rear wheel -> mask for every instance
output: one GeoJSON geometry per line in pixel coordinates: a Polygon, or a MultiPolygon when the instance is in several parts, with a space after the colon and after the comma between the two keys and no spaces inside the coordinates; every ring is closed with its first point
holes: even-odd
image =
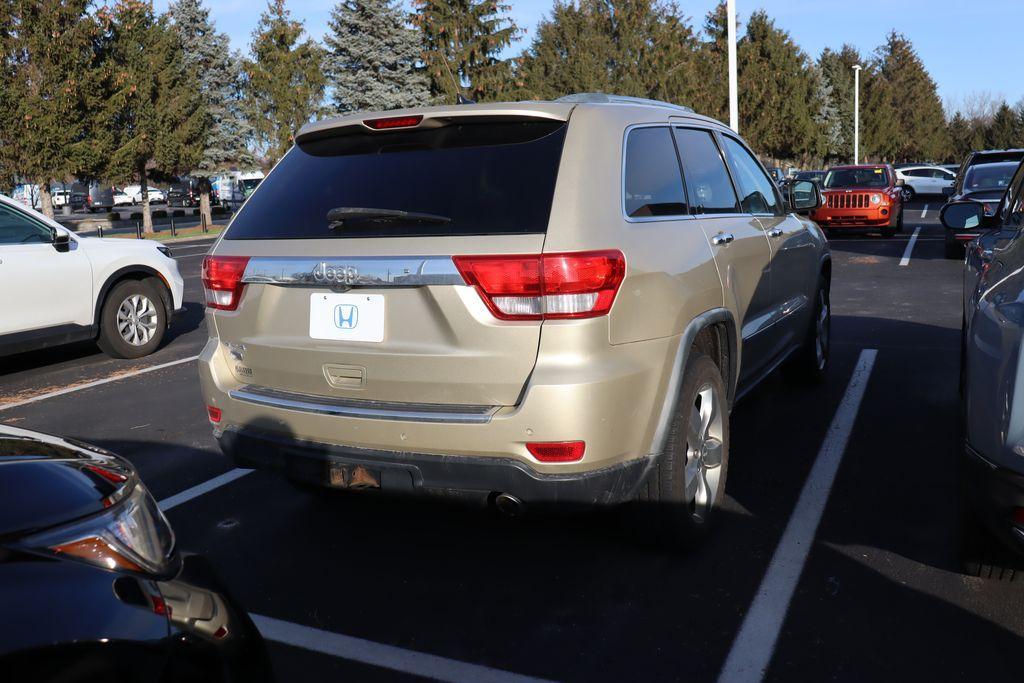
{"type": "Polygon", "coordinates": [[[705,354],[694,347],[691,352],[684,372],[677,411],[673,418],[665,449],[649,476],[638,502],[639,511],[646,527],[659,545],[688,548],[696,547],[707,536],[717,509],[724,494],[728,463],[729,441],[729,408],[725,384],[719,367],[705,354]]]}
{"type": "Polygon", "coordinates": [[[97,343],[107,355],[117,358],[137,358],[148,355],[158,348],[163,338],[167,325],[166,311],[161,297],[152,284],[137,280],[127,280],[116,284],[107,297],[100,318],[100,331],[97,343]]]}
{"type": "Polygon", "coordinates": [[[812,315],[803,345],[793,358],[783,369],[786,379],[795,383],[811,385],[822,382],[827,371],[830,354],[830,338],[831,318],[830,299],[827,281],[823,274],[819,279],[812,315]]]}

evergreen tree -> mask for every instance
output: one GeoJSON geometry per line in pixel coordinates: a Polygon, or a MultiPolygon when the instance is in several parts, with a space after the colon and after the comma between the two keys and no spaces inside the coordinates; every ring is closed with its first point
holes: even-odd
{"type": "Polygon", "coordinates": [[[996,112],[985,133],[985,146],[991,149],[1003,149],[1018,148],[1024,146],[1024,135],[1022,129],[1021,118],[1005,101],[996,112]]]}
{"type": "MultiPolygon", "coordinates": [[[[184,68],[190,73],[201,75],[198,82],[201,101],[207,115],[208,126],[203,143],[203,154],[190,174],[206,179],[220,172],[241,166],[253,167],[257,162],[247,146],[252,138],[252,130],[241,111],[242,72],[237,56],[231,54],[229,40],[226,34],[217,32],[210,19],[208,10],[200,0],[178,0],[170,5],[168,12],[183,52],[182,59],[184,68]]],[[[201,184],[200,212],[207,223],[212,223],[210,195],[211,188],[208,182],[201,184]]]]}
{"type": "Polygon", "coordinates": [[[860,98],[860,162],[893,162],[900,153],[902,142],[905,138],[897,115],[894,88],[879,72],[876,64],[870,63],[862,70],[860,78],[861,93],[860,98]]]}
{"type": "Polygon", "coordinates": [[[451,104],[462,91],[468,92],[471,100],[498,100],[513,87],[511,62],[500,58],[500,53],[516,39],[521,32],[509,15],[510,5],[498,3],[493,0],[414,0],[417,10],[412,19],[420,31],[422,40],[422,55],[431,83],[431,92],[451,104]]]}
{"type": "Polygon", "coordinates": [[[814,82],[808,71],[808,60],[786,32],[777,28],[764,11],[757,11],[750,16],[745,37],[738,46],[740,129],[748,140],[762,153],[768,154],[777,159],[791,159],[817,148],[820,130],[813,119],[817,113],[814,82]]]}
{"type": "Polygon", "coordinates": [[[292,20],[283,0],[270,0],[252,37],[251,52],[252,60],[245,63],[248,79],[245,97],[246,113],[258,139],[266,150],[268,161],[275,162],[290,148],[299,129],[319,112],[326,82],[323,72],[323,50],[316,42],[308,38],[300,42],[304,33],[303,22],[292,20]]]}
{"type": "Polygon", "coordinates": [[[195,74],[185,69],[184,56],[177,34],[169,25],[166,16],[155,18],[151,4],[138,0],[122,0],[111,8],[102,8],[97,15],[106,30],[101,42],[105,101],[96,116],[106,132],[107,176],[114,180],[136,179],[141,186],[144,231],[153,232],[147,184],[152,173],[174,174],[183,169],[195,167],[201,158],[208,128],[207,114],[203,106],[195,74]]]}
{"type": "Polygon", "coordinates": [[[814,99],[817,110],[814,114],[814,121],[819,130],[819,147],[815,150],[817,158],[826,159],[838,159],[842,157],[846,141],[843,137],[843,123],[841,113],[837,105],[837,101],[831,81],[826,76],[824,70],[812,64],[811,71],[815,84],[815,95],[814,99]]]}
{"type": "Polygon", "coordinates": [[[900,161],[940,158],[947,148],[945,116],[935,82],[928,73],[909,40],[901,34],[892,31],[877,52],[878,73],[886,81],[893,96],[893,115],[896,125],[894,158],[900,161]]]}
{"type": "Polygon", "coordinates": [[[0,9],[8,20],[0,30],[0,69],[0,175],[10,181],[19,176],[39,186],[42,212],[53,217],[51,185],[52,180],[65,181],[94,170],[99,158],[89,128],[89,112],[96,102],[98,73],[93,45],[97,25],[87,15],[89,0],[10,0],[0,4],[0,9]]]}
{"type": "Polygon", "coordinates": [[[853,66],[862,62],[861,58],[856,49],[849,45],[845,45],[837,52],[826,47],[819,59],[818,66],[829,91],[829,100],[831,108],[835,111],[839,126],[838,137],[833,144],[827,145],[825,159],[841,163],[852,161],[853,156],[854,100],[854,77],[853,66]]]}
{"type": "Polygon", "coordinates": [[[419,34],[406,25],[407,17],[395,0],[342,0],[332,10],[328,33],[324,40],[327,51],[326,68],[333,92],[334,109],[341,114],[355,111],[396,109],[427,104],[431,99],[429,78],[417,66],[421,50],[419,34]]]}
{"type": "Polygon", "coordinates": [[[581,0],[578,4],[557,1],[550,17],[539,24],[533,45],[521,62],[519,73],[527,97],[550,99],[576,92],[608,92],[689,104],[694,97],[696,82],[694,71],[697,42],[694,33],[675,5],[654,0],[581,0]]]}
{"type": "Polygon", "coordinates": [[[960,112],[956,112],[949,121],[947,127],[949,143],[949,152],[944,158],[951,163],[961,163],[969,153],[984,146],[982,130],[960,112]]]}
{"type": "MultiPolygon", "coordinates": [[[[728,56],[727,7],[724,1],[706,15],[703,30],[704,40],[700,43],[695,62],[695,70],[698,84],[692,106],[698,112],[721,121],[727,121],[729,116],[728,87],[728,56]]],[[[737,18],[737,32],[741,24],[737,18]]]]}

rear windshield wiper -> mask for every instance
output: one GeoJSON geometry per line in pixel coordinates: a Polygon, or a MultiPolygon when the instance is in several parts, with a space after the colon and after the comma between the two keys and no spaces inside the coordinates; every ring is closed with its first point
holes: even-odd
{"type": "Polygon", "coordinates": [[[349,224],[360,222],[389,223],[421,223],[448,224],[453,220],[449,217],[427,213],[378,208],[352,207],[338,207],[330,210],[327,214],[330,230],[342,228],[349,224]]]}

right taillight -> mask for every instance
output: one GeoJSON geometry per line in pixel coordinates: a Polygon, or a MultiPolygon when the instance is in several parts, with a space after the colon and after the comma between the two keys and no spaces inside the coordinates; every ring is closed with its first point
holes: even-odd
{"type": "Polygon", "coordinates": [[[619,250],[523,255],[455,256],[453,260],[466,283],[474,287],[495,317],[504,320],[540,320],[589,318],[604,315],[609,312],[625,273],[625,258],[619,250]]]}
{"type": "Polygon", "coordinates": [[[228,256],[205,256],[202,267],[202,279],[205,292],[205,300],[208,307],[214,309],[232,311],[236,310],[239,304],[244,286],[242,279],[250,257],[228,256]]]}

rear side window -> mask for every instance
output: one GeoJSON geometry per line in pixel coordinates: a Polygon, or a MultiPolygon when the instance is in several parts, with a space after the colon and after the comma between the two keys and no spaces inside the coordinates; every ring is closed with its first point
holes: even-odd
{"type": "Polygon", "coordinates": [[[413,130],[341,135],[298,144],[283,158],[234,219],[225,239],[292,239],[541,233],[546,232],[565,134],[566,122],[541,120],[509,122],[466,122],[413,130]],[[327,214],[342,207],[350,212],[344,221],[332,221],[327,214]],[[403,219],[394,212],[407,212],[414,215],[403,219]]]}
{"type": "Polygon", "coordinates": [[[686,184],[692,207],[696,213],[738,213],[738,204],[736,195],[718,147],[709,131],[686,128],[677,128],[675,132],[676,141],[683,166],[686,184]]]}
{"type": "Polygon", "coordinates": [[[730,160],[730,167],[733,172],[733,177],[739,190],[742,210],[747,213],[760,214],[777,214],[778,203],[776,196],[774,183],[766,176],[759,165],[745,148],[736,140],[728,136],[722,136],[723,144],[730,160]]]}
{"type": "Polygon", "coordinates": [[[626,215],[630,217],[675,216],[688,214],[688,209],[678,162],[669,127],[647,127],[630,130],[626,139],[626,154],[624,170],[624,198],[626,215]]]}

